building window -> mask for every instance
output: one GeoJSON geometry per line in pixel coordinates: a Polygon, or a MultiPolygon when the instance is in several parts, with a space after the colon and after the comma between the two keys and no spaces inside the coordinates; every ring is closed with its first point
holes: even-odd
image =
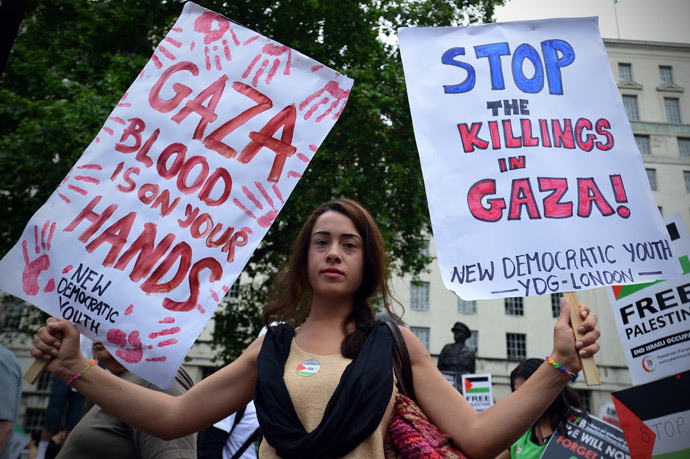
{"type": "Polygon", "coordinates": [[[423,250],[422,248],[423,255],[427,257],[430,256],[429,241],[428,239],[424,239],[422,245],[423,243],[423,250]]]}
{"type": "Polygon", "coordinates": [[[477,313],[476,312],[476,300],[464,300],[457,296],[457,313],[473,314],[477,313]]]}
{"type": "Polygon", "coordinates": [[[679,102],[679,98],[664,98],[665,107],[666,111],[667,118],[667,122],[677,124],[681,124],[681,119],[679,102]]]}
{"type": "Polygon", "coordinates": [[[634,121],[639,120],[639,113],[638,109],[637,96],[633,95],[623,95],[622,98],[626,114],[629,120],[634,121]]]}
{"type": "Polygon", "coordinates": [[[524,315],[523,298],[521,297],[512,297],[510,298],[505,298],[504,302],[505,308],[505,315],[515,315],[522,316],[524,315]]]}
{"type": "Polygon", "coordinates": [[[690,138],[678,138],[678,145],[680,156],[686,157],[690,157],[690,138]]]}
{"type": "Polygon", "coordinates": [[[427,327],[410,327],[410,331],[412,331],[414,335],[418,337],[422,343],[423,343],[427,350],[429,349],[429,345],[430,329],[427,327]]]}
{"type": "Polygon", "coordinates": [[[240,282],[239,278],[235,280],[235,281],[231,286],[228,291],[226,295],[226,297],[230,299],[234,299],[239,298],[240,286],[240,282]]]}
{"type": "Polygon", "coordinates": [[[465,344],[475,352],[475,354],[478,354],[478,331],[471,331],[471,336],[466,340],[465,344]]]}
{"type": "Polygon", "coordinates": [[[672,67],[670,66],[659,66],[660,75],[661,83],[666,84],[673,84],[673,78],[672,67]]]}
{"type": "Polygon", "coordinates": [[[631,82],[632,80],[632,71],[631,64],[625,63],[619,63],[618,65],[619,71],[619,75],[620,81],[625,82],[631,82]]]}
{"type": "Polygon", "coordinates": [[[36,391],[41,392],[50,393],[50,388],[52,377],[52,373],[47,371],[43,371],[36,382],[36,391]]]}
{"type": "Polygon", "coordinates": [[[654,169],[645,169],[647,173],[648,181],[649,179],[650,186],[653,191],[657,191],[658,190],[657,181],[656,170],[654,169]]]}
{"type": "Polygon", "coordinates": [[[690,171],[684,171],[683,174],[684,174],[684,178],[686,189],[687,192],[690,193],[690,171]]]}
{"type": "Polygon", "coordinates": [[[219,368],[218,367],[206,366],[202,366],[201,369],[201,375],[202,379],[204,379],[216,372],[219,368]]]}
{"type": "Polygon", "coordinates": [[[27,409],[25,414],[24,421],[24,430],[27,432],[36,432],[40,433],[44,426],[45,410],[33,409],[27,409]]]}
{"type": "Polygon", "coordinates": [[[411,282],[410,287],[410,301],[411,309],[416,310],[429,310],[429,282],[411,282]]]}
{"type": "Polygon", "coordinates": [[[560,300],[561,298],[561,294],[559,293],[552,293],[551,296],[551,305],[552,317],[555,318],[559,317],[561,308],[561,304],[560,300]]]}
{"type": "Polygon", "coordinates": [[[507,360],[524,360],[526,357],[526,334],[521,334],[507,333],[506,336],[507,360]]]}
{"type": "Polygon", "coordinates": [[[638,148],[641,154],[651,154],[650,139],[649,135],[642,135],[634,134],[634,138],[638,148]]]}
{"type": "Polygon", "coordinates": [[[577,394],[580,396],[584,410],[588,412],[588,413],[592,411],[591,391],[589,390],[576,390],[577,394]]]}

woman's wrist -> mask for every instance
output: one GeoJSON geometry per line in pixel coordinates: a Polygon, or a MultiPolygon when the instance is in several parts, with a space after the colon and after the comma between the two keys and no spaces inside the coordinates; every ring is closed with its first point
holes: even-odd
{"type": "Polygon", "coordinates": [[[562,365],[550,356],[546,356],[545,361],[551,366],[565,375],[569,378],[572,383],[578,378],[578,374],[572,371],[566,366],[562,365]]]}

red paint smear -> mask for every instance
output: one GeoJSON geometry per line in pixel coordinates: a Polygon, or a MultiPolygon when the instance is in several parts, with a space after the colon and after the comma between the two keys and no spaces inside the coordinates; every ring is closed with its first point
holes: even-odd
{"type": "Polygon", "coordinates": [[[176,57],[165,48],[164,46],[160,45],[159,48],[162,53],[171,60],[176,60],[176,57]]]}
{"type": "Polygon", "coordinates": [[[300,174],[295,171],[290,171],[287,173],[287,177],[290,178],[301,178],[301,174],[300,174]]]}
{"type": "Polygon", "coordinates": [[[178,333],[181,332],[181,328],[177,327],[173,327],[173,328],[161,330],[160,332],[151,333],[149,336],[150,339],[154,339],[159,337],[161,336],[165,336],[178,333]]]}
{"type": "Polygon", "coordinates": [[[86,176],[75,176],[74,179],[96,184],[98,184],[101,182],[97,179],[92,177],[86,176]]]}
{"type": "Polygon", "coordinates": [[[63,275],[64,274],[72,270],[73,269],[73,265],[67,265],[62,271],[63,275]]]}
{"type": "Polygon", "coordinates": [[[256,40],[261,36],[257,35],[255,36],[250,38],[244,42],[243,46],[245,46],[256,40]]]}
{"type": "Polygon", "coordinates": [[[117,106],[120,107],[131,107],[131,104],[129,103],[118,103],[117,106]]]}
{"type": "Polygon", "coordinates": [[[70,200],[65,196],[58,192],[58,196],[62,199],[68,204],[71,203],[71,200],[70,200]]]}
{"type": "Polygon", "coordinates": [[[114,132],[111,128],[105,127],[103,129],[105,132],[111,136],[115,133],[114,132]]]}
{"type": "Polygon", "coordinates": [[[212,289],[210,289],[210,292],[212,297],[214,301],[220,301],[220,298],[219,298],[217,293],[212,289]]]}
{"type": "Polygon", "coordinates": [[[171,339],[159,342],[157,346],[159,347],[163,347],[176,344],[179,341],[173,338],[171,339]]]}
{"type": "Polygon", "coordinates": [[[96,164],[89,164],[85,165],[77,167],[77,169],[85,169],[98,170],[102,170],[102,168],[100,165],[96,164]]]}
{"type": "Polygon", "coordinates": [[[206,313],[205,309],[200,305],[202,304],[197,304],[197,308],[200,312],[200,313],[204,314],[206,313]]]}
{"type": "Polygon", "coordinates": [[[171,44],[177,48],[181,48],[182,44],[181,42],[174,40],[171,38],[167,37],[163,40],[171,44]]]}
{"type": "Polygon", "coordinates": [[[149,358],[145,359],[148,362],[160,362],[168,360],[166,356],[162,356],[160,357],[149,358]]]}
{"type": "Polygon", "coordinates": [[[55,283],[54,279],[51,278],[48,282],[45,288],[44,287],[44,292],[52,292],[54,289],[55,291],[55,283]]]}
{"type": "Polygon", "coordinates": [[[126,362],[129,363],[136,363],[140,362],[143,356],[143,352],[141,348],[138,349],[118,350],[117,349],[116,354],[126,362]]]}
{"type": "Polygon", "coordinates": [[[109,330],[108,329],[106,340],[111,343],[115,344],[121,347],[124,347],[126,343],[126,335],[123,331],[119,329],[114,328],[109,330]]]}
{"type": "Polygon", "coordinates": [[[177,27],[170,29],[175,32],[182,32],[183,30],[182,28],[177,27]]]}
{"type": "Polygon", "coordinates": [[[299,159],[304,162],[308,163],[310,160],[307,156],[301,153],[297,153],[296,155],[298,159],[299,159]]]}
{"type": "Polygon", "coordinates": [[[163,65],[160,61],[156,55],[153,55],[151,59],[156,67],[157,69],[161,69],[163,66],[163,65]]]}
{"type": "Polygon", "coordinates": [[[83,189],[72,185],[68,185],[67,188],[80,194],[85,195],[87,194],[87,191],[83,189]]]}
{"type": "Polygon", "coordinates": [[[284,200],[281,192],[276,184],[273,184],[272,188],[274,192],[283,205],[285,201],[284,200]]]}
{"type": "Polygon", "coordinates": [[[112,116],[108,118],[108,119],[113,121],[119,124],[124,125],[127,123],[122,119],[118,117],[112,116]]]}
{"type": "Polygon", "coordinates": [[[222,286],[222,290],[226,293],[229,291],[229,287],[227,286],[222,286]]]}
{"type": "Polygon", "coordinates": [[[141,348],[142,344],[139,338],[139,331],[136,330],[131,332],[128,338],[128,342],[133,346],[141,348]]]}
{"type": "Polygon", "coordinates": [[[313,144],[310,144],[309,147],[310,150],[314,152],[316,152],[318,148],[317,145],[313,144]]]}
{"type": "Polygon", "coordinates": [[[251,228],[247,227],[244,227],[240,229],[248,234],[253,234],[253,230],[252,232],[251,228]]]}
{"type": "Polygon", "coordinates": [[[316,65],[311,68],[311,72],[315,72],[324,67],[323,65],[316,65]]]}
{"type": "Polygon", "coordinates": [[[96,137],[95,141],[96,139],[96,143],[99,143],[100,141],[99,137],[96,137]]]}
{"type": "Polygon", "coordinates": [[[174,323],[175,321],[175,319],[171,317],[167,317],[162,320],[158,322],[161,324],[167,324],[174,323]]]}
{"type": "Polygon", "coordinates": [[[134,307],[133,304],[130,304],[126,309],[124,313],[124,315],[130,315],[133,311],[134,307]]]}
{"type": "Polygon", "coordinates": [[[153,346],[152,345],[148,345],[148,349],[153,349],[153,346]]]}

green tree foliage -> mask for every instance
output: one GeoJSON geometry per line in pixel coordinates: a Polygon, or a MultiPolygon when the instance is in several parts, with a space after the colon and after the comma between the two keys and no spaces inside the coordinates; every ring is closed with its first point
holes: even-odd
{"type": "MultiPolygon", "coordinates": [[[[358,200],[371,210],[386,238],[392,269],[399,273],[420,273],[429,261],[423,254],[424,232],[430,229],[423,182],[411,124],[401,63],[397,52],[396,29],[402,26],[464,25],[492,20],[494,7],[504,0],[376,0],[360,1],[304,0],[198,1],[203,6],[289,46],[355,79],[355,84],[343,114],[247,266],[239,305],[218,309],[214,339],[224,350],[224,359],[234,358],[258,330],[260,305],[265,301],[267,287],[289,250],[292,241],[308,213],[319,203],[342,195],[358,200]]],[[[29,218],[51,194],[98,131],[115,104],[149,58],[154,49],[182,10],[182,2],[167,0],[31,0],[0,84],[0,256],[18,240],[29,218]]]]}

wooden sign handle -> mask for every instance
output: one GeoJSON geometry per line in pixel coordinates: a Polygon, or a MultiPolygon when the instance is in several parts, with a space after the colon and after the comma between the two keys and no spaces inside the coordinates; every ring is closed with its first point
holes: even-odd
{"type": "Polygon", "coordinates": [[[35,359],[31,365],[24,374],[23,379],[30,384],[34,384],[40,375],[45,369],[49,362],[48,360],[39,359],[35,359]]]}
{"type": "MultiPolygon", "coordinates": [[[[595,361],[593,356],[588,356],[586,357],[580,357],[582,369],[587,386],[600,385],[601,383],[595,361]]],[[[581,339],[582,335],[577,330],[579,326],[583,321],[579,311],[580,304],[576,292],[565,292],[564,296],[571,306],[571,323],[577,340],[581,339]]]]}

